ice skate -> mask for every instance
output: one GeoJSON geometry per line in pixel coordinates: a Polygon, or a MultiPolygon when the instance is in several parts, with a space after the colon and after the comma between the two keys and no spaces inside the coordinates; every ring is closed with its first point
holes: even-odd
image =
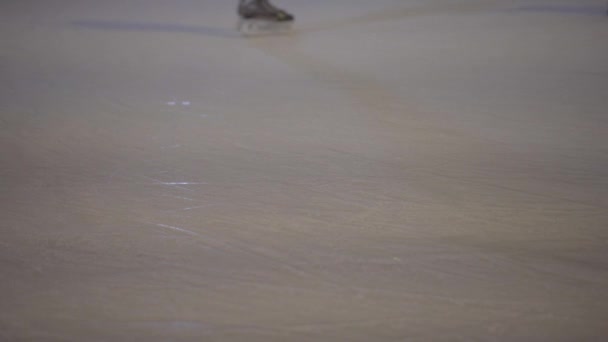
{"type": "Polygon", "coordinates": [[[240,0],[238,8],[238,12],[240,19],[238,25],[238,30],[243,34],[247,36],[252,35],[264,34],[283,33],[289,32],[292,26],[294,20],[294,16],[286,11],[276,7],[267,0],[240,0]]]}

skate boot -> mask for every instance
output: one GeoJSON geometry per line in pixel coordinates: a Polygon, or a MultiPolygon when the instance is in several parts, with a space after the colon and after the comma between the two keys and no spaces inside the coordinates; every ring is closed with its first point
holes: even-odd
{"type": "Polygon", "coordinates": [[[240,19],[238,27],[239,31],[246,35],[251,35],[263,33],[281,33],[289,31],[294,20],[294,16],[286,11],[276,7],[267,0],[239,0],[238,12],[240,19]]]}

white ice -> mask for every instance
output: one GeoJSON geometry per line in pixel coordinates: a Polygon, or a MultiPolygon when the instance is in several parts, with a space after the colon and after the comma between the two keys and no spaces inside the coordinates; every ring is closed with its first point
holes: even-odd
{"type": "Polygon", "coordinates": [[[274,0],[297,16],[292,33],[245,38],[236,31],[235,0],[19,0],[0,3],[0,341],[527,341],[608,341],[608,19],[604,0],[274,0]]]}

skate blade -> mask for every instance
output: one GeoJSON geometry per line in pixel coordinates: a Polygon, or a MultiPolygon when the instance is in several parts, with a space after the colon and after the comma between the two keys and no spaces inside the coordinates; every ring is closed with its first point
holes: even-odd
{"type": "Polygon", "coordinates": [[[291,21],[284,22],[267,20],[259,19],[240,19],[237,28],[239,32],[243,35],[247,37],[253,36],[276,35],[287,34],[292,31],[293,22],[291,21]]]}

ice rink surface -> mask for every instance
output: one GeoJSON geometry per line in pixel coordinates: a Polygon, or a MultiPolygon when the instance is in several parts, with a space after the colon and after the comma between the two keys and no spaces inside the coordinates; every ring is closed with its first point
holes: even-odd
{"type": "Polygon", "coordinates": [[[297,14],[292,34],[243,39],[236,31],[235,0],[12,0],[0,2],[0,341],[6,341],[527,341],[607,341],[608,337],[608,22],[605,1],[585,0],[415,0],[276,0],[276,4],[297,14]]]}

